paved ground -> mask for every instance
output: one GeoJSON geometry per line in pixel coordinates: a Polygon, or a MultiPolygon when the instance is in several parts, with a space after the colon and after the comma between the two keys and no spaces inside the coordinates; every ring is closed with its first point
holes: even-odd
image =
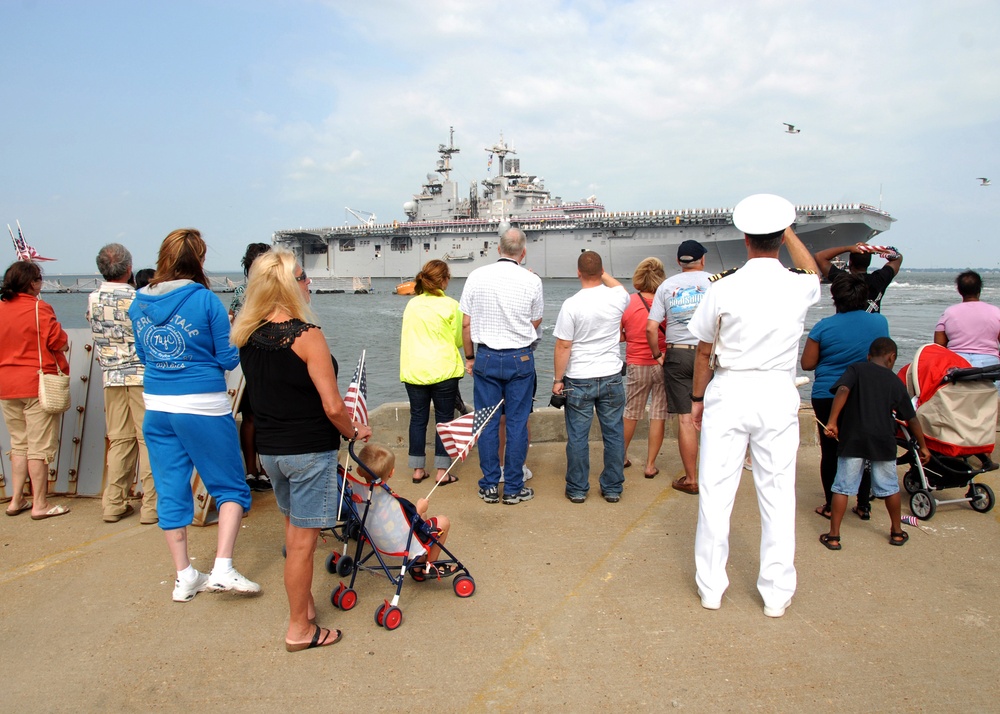
{"type": "MultiPolygon", "coordinates": [[[[799,450],[797,554],[799,590],[784,619],[766,619],[756,587],[759,523],[751,479],[744,479],[734,513],[729,589],[720,612],[700,608],[693,581],[693,537],[698,498],[671,490],[669,481],[679,468],[675,442],[667,440],[659,460],[662,474],[654,480],[642,479],[641,466],[629,469],[623,501],[612,506],[597,496],[596,465],[591,498],[583,505],[571,505],[562,495],[564,444],[539,442],[529,450],[536,499],[516,506],[484,505],[476,496],[477,458],[457,470],[462,482],[437,490],[431,508],[451,515],[455,525],[451,544],[476,578],[477,593],[467,601],[456,598],[448,583],[405,584],[402,627],[393,633],[376,626],[372,614],[390,589],[386,579],[361,575],[358,606],[348,613],[332,609],[327,596],[337,581],[322,568],[327,548],[318,553],[314,587],[321,624],[345,630],[344,640],[331,648],[292,654],[283,651],[286,605],[282,586],[281,521],[270,494],[258,494],[237,545],[237,566],[264,587],[258,598],[202,594],[186,605],[170,602],[173,573],[161,533],[131,518],[114,525],[101,522],[99,501],[76,498],[71,515],[42,522],[0,516],[0,671],[5,711],[417,711],[594,711],[614,708],[631,711],[997,711],[1000,694],[995,667],[1000,658],[996,610],[1000,566],[998,510],[982,515],[963,505],[946,505],[902,548],[890,547],[884,509],[866,523],[848,513],[842,552],[829,552],[816,541],[828,523],[812,512],[820,499],[817,447],[799,450]]],[[[210,569],[216,530],[205,527],[190,534],[197,568],[210,569]]],[[[403,476],[393,486],[412,498],[427,492],[403,476]]]]}

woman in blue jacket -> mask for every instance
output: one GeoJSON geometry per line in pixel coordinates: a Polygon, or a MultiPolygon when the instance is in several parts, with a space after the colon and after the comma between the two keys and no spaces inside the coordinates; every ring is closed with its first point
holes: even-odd
{"type": "Polygon", "coordinates": [[[169,234],[161,244],[154,279],[136,295],[129,310],[135,336],[136,353],[145,367],[144,396],[146,411],[143,428],[159,500],[158,504],[159,526],[164,532],[177,572],[172,600],[185,603],[204,590],[258,593],[261,587],[240,574],[232,565],[233,549],[244,513],[251,508],[251,494],[244,477],[236,425],[226,387],[225,372],[238,366],[238,350],[229,343],[230,327],[227,312],[218,297],[208,289],[209,283],[203,269],[207,246],[196,229],[178,229],[169,234]],[[193,522],[194,506],[190,478],[196,468],[219,510],[217,557],[210,575],[197,572],[188,557],[187,526],[193,522]]]}

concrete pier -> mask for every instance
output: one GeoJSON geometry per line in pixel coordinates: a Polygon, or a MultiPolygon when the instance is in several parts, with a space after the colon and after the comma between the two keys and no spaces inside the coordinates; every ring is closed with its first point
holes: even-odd
{"type": "MultiPolygon", "coordinates": [[[[161,532],[133,517],[114,524],[102,523],[99,500],[53,497],[74,509],[70,515],[45,521],[0,517],[0,664],[4,711],[499,711],[981,711],[996,710],[999,691],[992,664],[1000,660],[1000,639],[996,635],[996,596],[1000,589],[1000,509],[983,515],[962,504],[945,505],[900,548],[888,545],[889,518],[878,502],[868,523],[848,512],[843,528],[843,551],[830,552],[817,541],[829,523],[812,511],[822,501],[817,452],[804,419],[797,480],[797,594],[783,619],[766,619],[756,587],[760,523],[750,476],[743,479],[733,516],[728,591],[719,612],[701,609],[694,585],[693,544],[698,498],[669,488],[680,467],[674,439],[664,442],[656,479],[643,479],[641,465],[628,469],[621,503],[604,503],[597,486],[600,443],[592,443],[592,497],[578,506],[563,498],[565,444],[546,435],[561,419],[534,416],[528,460],[536,499],[516,506],[487,505],[477,498],[478,459],[475,453],[455,470],[461,482],[436,490],[430,511],[448,514],[454,523],[450,545],[476,578],[477,593],[465,601],[454,596],[450,581],[403,585],[403,625],[390,633],[374,623],[375,608],[393,594],[384,576],[359,574],[357,607],[347,613],[331,607],[328,596],[340,579],[326,573],[323,560],[336,542],[330,539],[317,550],[314,589],[320,625],[344,630],[344,641],[330,648],[288,654],[282,646],[287,610],[282,581],[282,521],[270,493],[257,493],[237,544],[235,565],[264,588],[258,598],[202,593],[186,605],[170,602],[174,573],[161,532]]],[[[383,406],[372,418],[378,441],[393,447],[400,465],[393,488],[413,500],[431,488],[410,483],[404,440],[388,425],[406,420],[383,406]]],[[[189,530],[195,566],[207,572],[214,557],[216,530],[210,527],[189,530]]],[[[645,450],[644,435],[632,443],[632,461],[645,450]]],[[[999,480],[992,473],[982,480],[997,489],[999,480]]]]}

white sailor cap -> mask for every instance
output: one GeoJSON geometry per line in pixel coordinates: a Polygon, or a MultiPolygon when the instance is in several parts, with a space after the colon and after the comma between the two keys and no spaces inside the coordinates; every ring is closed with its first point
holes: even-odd
{"type": "Polygon", "coordinates": [[[737,229],[746,234],[753,235],[764,235],[782,231],[794,223],[796,218],[796,212],[792,203],[782,197],[772,194],[756,194],[748,197],[739,202],[733,211],[732,220],[737,229]]]}

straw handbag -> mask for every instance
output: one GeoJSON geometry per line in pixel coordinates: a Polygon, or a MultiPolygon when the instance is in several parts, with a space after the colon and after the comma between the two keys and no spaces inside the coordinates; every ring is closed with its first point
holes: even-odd
{"type": "Polygon", "coordinates": [[[67,411],[70,405],[70,376],[62,372],[56,360],[57,374],[44,374],[43,369],[38,308],[37,301],[35,310],[36,316],[36,329],[38,337],[38,351],[40,367],[39,371],[38,396],[39,404],[44,412],[52,414],[59,414],[67,411]]]}

